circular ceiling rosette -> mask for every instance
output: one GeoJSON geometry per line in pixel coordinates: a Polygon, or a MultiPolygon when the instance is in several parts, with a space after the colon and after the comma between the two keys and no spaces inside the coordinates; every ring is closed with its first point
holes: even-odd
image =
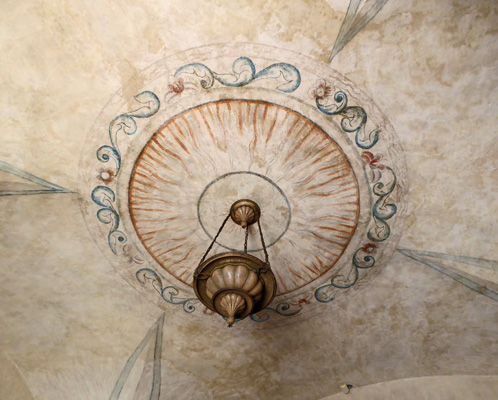
{"type": "MultiPolygon", "coordinates": [[[[250,46],[252,56],[240,56],[235,45],[218,45],[185,52],[157,63],[142,72],[143,84],[129,83],[106,106],[89,135],[82,157],[80,172],[81,207],[90,231],[104,254],[124,278],[163,308],[175,309],[204,318],[210,318],[193,294],[192,284],[194,271],[234,201],[245,198],[255,200],[261,208],[261,223],[278,289],[274,302],[266,309],[251,317],[254,326],[269,326],[287,321],[295,321],[331,306],[365,285],[381,269],[394,250],[400,235],[404,214],[405,170],[398,140],[393,128],[372,101],[336,71],[302,56],[264,46],[250,46]]],[[[243,250],[244,234],[240,227],[229,221],[213,248],[213,253],[243,250]]],[[[248,252],[264,259],[256,225],[249,228],[248,252]]]]}

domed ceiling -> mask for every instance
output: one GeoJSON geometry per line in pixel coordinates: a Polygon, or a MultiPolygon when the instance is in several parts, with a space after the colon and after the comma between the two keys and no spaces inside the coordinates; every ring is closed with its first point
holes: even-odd
{"type": "MultiPolygon", "coordinates": [[[[318,399],[339,392],[341,382],[356,386],[420,376],[461,375],[496,375],[498,276],[496,198],[492,189],[497,185],[494,122],[496,66],[496,8],[483,1],[474,4],[337,0],[229,4],[181,2],[94,6],[91,2],[4,5],[5,25],[2,32],[5,128],[0,156],[0,196],[2,215],[2,352],[0,376],[27,398],[53,399],[274,398],[318,399]],[[261,224],[277,286],[276,298],[268,307],[227,329],[222,318],[203,306],[193,293],[193,274],[235,200],[254,199],[261,207],[261,224]],[[457,21],[465,30],[450,29],[457,21]]],[[[229,220],[209,254],[244,250],[244,231],[229,220]]],[[[264,259],[258,229],[249,227],[248,253],[264,259]]]]}

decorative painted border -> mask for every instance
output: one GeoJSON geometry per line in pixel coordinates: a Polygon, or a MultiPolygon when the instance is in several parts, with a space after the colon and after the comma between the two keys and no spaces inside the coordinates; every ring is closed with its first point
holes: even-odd
{"type": "Polygon", "coordinates": [[[282,302],[273,307],[268,307],[256,314],[251,314],[250,319],[255,322],[263,322],[267,321],[270,317],[269,311],[285,317],[289,317],[294,316],[301,312],[302,308],[301,303],[297,305],[291,304],[287,302],[282,302]]]}
{"type": "MultiPolygon", "coordinates": [[[[97,150],[96,157],[102,163],[108,163],[111,159],[114,163],[114,166],[100,171],[99,178],[107,185],[111,183],[119,174],[121,166],[121,153],[118,146],[118,134],[122,132],[128,135],[134,135],[137,131],[137,126],[135,118],[147,118],[157,113],[160,107],[160,102],[157,96],[152,92],[148,91],[144,91],[134,97],[136,101],[143,105],[130,112],[119,115],[110,122],[109,127],[109,136],[111,145],[103,145],[97,150]]],[[[116,200],[116,196],[113,190],[106,186],[101,185],[94,188],[91,194],[92,201],[103,208],[98,210],[96,215],[99,221],[103,224],[110,225],[108,236],[108,244],[114,254],[117,255],[117,243],[125,244],[127,240],[126,236],[123,232],[118,230],[120,223],[120,217],[113,204],[116,200]]]]}
{"type": "MultiPolygon", "coordinates": [[[[374,224],[367,232],[368,241],[354,252],[349,272],[331,277],[330,284],[322,285],[293,299],[287,299],[250,317],[253,322],[263,322],[269,320],[272,313],[287,317],[299,314],[304,307],[315,300],[319,303],[328,303],[335,299],[338,290],[350,288],[356,284],[360,276],[359,270],[373,267],[375,263],[375,255],[379,243],[387,240],[392,232],[387,221],[397,213],[397,206],[388,200],[396,186],[396,176],[392,168],[380,163],[383,154],[374,154],[369,151],[379,142],[381,132],[379,128],[366,132],[368,117],[364,108],[356,105],[348,106],[347,90],[335,90],[331,97],[332,87],[324,79],[318,79],[308,92],[318,110],[332,121],[340,117],[339,125],[346,135],[354,133],[354,141],[358,149],[364,150],[361,155],[365,164],[369,166],[371,192],[376,200],[372,208],[371,217],[374,224]]],[[[98,179],[103,183],[93,188],[91,195],[92,202],[101,207],[96,213],[98,223],[109,225],[108,246],[115,255],[123,254],[136,264],[143,264],[144,260],[138,255],[131,254],[136,252],[134,246],[126,244],[127,237],[120,229],[120,215],[116,205],[116,195],[112,187],[121,169],[122,154],[118,146],[118,138],[121,131],[130,136],[137,132],[136,118],[148,118],[157,113],[160,107],[159,98],[153,92],[145,91],[134,97],[142,105],[135,110],[116,116],[109,125],[109,143],[98,147],[96,155],[103,168],[99,172],[98,179]],[[121,252],[117,249],[118,244],[124,244],[121,252]]],[[[299,89],[300,102],[306,91],[301,86],[301,73],[294,65],[283,63],[275,63],[257,72],[253,61],[246,57],[238,57],[232,64],[232,71],[228,73],[216,73],[203,63],[191,63],[178,67],[173,76],[174,80],[165,88],[163,96],[166,103],[187,92],[198,92],[221,86],[232,88],[239,88],[260,81],[269,82],[273,80],[279,83],[272,87],[267,84],[263,86],[284,93],[290,93],[299,89]]],[[[186,313],[193,313],[198,299],[181,296],[178,288],[170,285],[165,287],[159,273],[150,268],[141,268],[135,272],[135,277],[140,284],[145,286],[150,284],[166,303],[181,306],[186,313]]]]}
{"type": "Polygon", "coordinates": [[[121,167],[121,153],[118,146],[117,138],[119,133],[122,132],[130,136],[135,134],[137,130],[137,126],[135,118],[147,118],[157,113],[160,108],[160,102],[157,96],[152,92],[148,91],[144,91],[134,97],[136,101],[142,104],[142,106],[130,112],[119,115],[110,122],[109,127],[109,137],[111,145],[102,145],[97,151],[96,155],[98,160],[103,163],[107,163],[111,160],[115,162],[114,176],[117,176],[121,167]]]}
{"type": "MultiPolygon", "coordinates": [[[[276,87],[277,90],[288,93],[295,91],[300,86],[301,80],[301,76],[299,70],[293,65],[286,63],[276,63],[269,66],[258,72],[257,73],[254,63],[247,57],[239,57],[233,62],[232,69],[232,73],[218,74],[202,63],[193,63],[185,65],[177,69],[174,75],[177,82],[184,83],[179,81],[184,74],[193,75],[200,79],[200,84],[203,89],[211,89],[216,81],[227,87],[242,87],[259,80],[266,79],[273,79],[282,80],[285,82],[276,87]]],[[[175,91],[173,87],[169,89],[175,91]]]]}
{"type": "Polygon", "coordinates": [[[164,288],[162,281],[158,274],[153,270],[149,268],[142,268],[136,272],[136,277],[139,282],[145,285],[149,281],[152,286],[160,295],[163,300],[170,304],[183,306],[183,310],[187,313],[191,313],[195,311],[195,304],[200,303],[197,298],[178,298],[179,290],[171,285],[164,288]]]}
{"type": "MultiPolygon", "coordinates": [[[[205,90],[212,88],[215,81],[227,87],[242,87],[262,79],[273,79],[283,81],[276,89],[287,93],[295,91],[301,84],[301,76],[299,70],[293,65],[286,63],[274,63],[257,73],[253,61],[246,57],[239,57],[233,62],[232,73],[221,74],[214,72],[203,63],[193,63],[185,65],[177,69],[174,75],[176,81],[168,86],[169,89],[164,99],[168,102],[185,91],[198,89],[195,80],[200,80],[200,87],[205,90]]],[[[137,126],[135,118],[148,118],[157,113],[160,108],[160,100],[153,92],[145,91],[134,97],[142,106],[132,111],[119,115],[109,123],[109,134],[110,144],[100,146],[96,154],[97,159],[102,163],[107,164],[112,160],[114,165],[100,171],[99,179],[107,185],[114,181],[121,169],[122,156],[118,144],[118,134],[122,132],[129,136],[134,135],[137,131],[137,126]]],[[[92,201],[103,208],[97,211],[96,216],[100,223],[110,225],[108,236],[108,244],[114,255],[118,254],[117,247],[118,243],[124,244],[128,241],[125,233],[119,230],[120,222],[120,215],[114,205],[116,200],[115,192],[107,186],[99,185],[94,188],[91,194],[92,201]]],[[[150,268],[141,268],[136,273],[136,279],[143,285],[150,283],[163,300],[170,304],[177,305],[182,305],[184,312],[191,313],[195,311],[195,304],[200,301],[196,298],[178,298],[179,289],[172,285],[164,287],[161,279],[157,272],[150,268]]],[[[287,303],[282,303],[273,308],[267,308],[266,311],[272,311],[284,316],[291,316],[301,312],[301,307],[297,310],[290,310],[291,305],[287,303]]],[[[253,317],[253,320],[265,321],[270,317],[264,316],[260,318],[253,317]]]]}
{"type": "MultiPolygon", "coordinates": [[[[373,255],[378,247],[377,243],[387,240],[391,232],[389,225],[386,221],[393,217],[397,211],[397,205],[388,202],[389,197],[395,188],[397,179],[392,168],[379,163],[383,156],[382,154],[374,154],[369,151],[363,151],[362,156],[364,163],[370,167],[370,178],[372,185],[372,193],[378,197],[372,208],[372,218],[375,224],[367,231],[367,239],[371,241],[356,250],[352,258],[352,268],[347,275],[339,274],[332,277],[330,283],[319,287],[315,291],[314,296],[317,301],[323,303],[331,302],[335,297],[337,289],[347,289],[356,284],[359,278],[359,270],[371,268],[375,265],[375,259],[373,255]]],[[[378,143],[380,131],[378,128],[366,133],[365,128],[368,119],[367,114],[361,106],[348,106],[348,96],[343,90],[336,91],[332,96],[332,86],[320,78],[316,83],[314,87],[310,89],[309,94],[315,101],[317,109],[326,115],[331,117],[338,116],[342,117],[340,123],[341,129],[347,133],[355,133],[355,145],[362,150],[371,149],[378,143]]]]}

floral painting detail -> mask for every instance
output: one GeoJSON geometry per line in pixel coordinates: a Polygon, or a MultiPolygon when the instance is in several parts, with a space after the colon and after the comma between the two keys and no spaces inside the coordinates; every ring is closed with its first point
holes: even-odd
{"type": "Polygon", "coordinates": [[[313,296],[309,293],[307,293],[298,299],[290,300],[288,302],[291,306],[298,307],[302,307],[305,305],[310,304],[311,301],[313,296]]]}
{"type": "MultiPolygon", "coordinates": [[[[390,228],[387,222],[397,211],[397,205],[387,202],[396,185],[396,175],[392,169],[381,163],[383,154],[375,154],[369,151],[364,151],[361,156],[364,162],[369,168],[370,181],[374,184],[372,191],[374,195],[378,197],[372,208],[372,218],[374,225],[368,230],[367,237],[372,243],[368,243],[356,250],[352,259],[352,267],[346,275],[340,274],[333,276],[329,284],[324,285],[315,290],[315,299],[320,302],[329,302],[333,300],[337,289],[346,289],[352,287],[359,280],[359,269],[374,267],[375,261],[374,255],[378,247],[376,243],[384,241],[390,236],[390,228]]],[[[313,98],[319,111],[329,116],[341,116],[341,129],[348,133],[355,133],[355,143],[361,149],[368,150],[375,146],[379,139],[380,129],[375,129],[367,133],[365,129],[368,119],[366,112],[361,106],[348,106],[348,97],[346,92],[340,90],[333,92],[331,85],[320,78],[309,91],[309,95],[313,98]]]]}
{"type": "Polygon", "coordinates": [[[225,86],[232,87],[242,87],[260,80],[273,79],[281,82],[276,88],[277,90],[288,93],[295,91],[300,86],[301,80],[301,76],[299,70],[293,65],[286,63],[274,63],[260,71],[256,72],[255,66],[252,60],[246,57],[239,57],[232,63],[232,73],[217,73],[213,71],[207,66],[201,63],[191,63],[178,68],[174,75],[177,80],[186,76],[190,76],[190,80],[193,78],[199,80],[200,86],[204,89],[211,89],[216,81],[225,86]]]}
{"type": "Polygon", "coordinates": [[[370,178],[373,184],[380,180],[382,176],[382,172],[387,168],[382,164],[378,161],[382,160],[383,154],[378,154],[374,155],[368,151],[364,151],[362,154],[362,158],[366,165],[370,166],[370,178]]]}
{"type": "Polygon", "coordinates": [[[187,82],[181,77],[177,79],[174,78],[174,82],[168,85],[168,90],[164,97],[165,102],[170,102],[173,98],[182,94],[185,93],[199,90],[199,86],[192,82],[187,82]]]}
{"type": "MultiPolygon", "coordinates": [[[[374,224],[369,230],[367,234],[368,239],[374,243],[368,243],[357,249],[352,258],[352,267],[347,275],[339,274],[332,277],[331,282],[316,289],[315,294],[316,300],[320,302],[329,302],[333,300],[335,295],[334,289],[346,289],[355,285],[359,278],[359,269],[372,268],[375,264],[375,259],[373,256],[379,247],[377,243],[387,240],[390,235],[390,227],[386,221],[396,214],[397,209],[396,205],[388,202],[389,195],[393,192],[396,184],[396,177],[394,171],[387,166],[383,166],[387,176],[384,182],[378,182],[372,187],[373,194],[379,197],[373,206],[372,213],[374,224]]],[[[376,157],[369,153],[368,160],[375,161],[376,157]]]]}
{"type": "Polygon", "coordinates": [[[331,278],[330,284],[324,285],[318,288],[315,292],[315,298],[321,302],[328,302],[333,300],[333,295],[330,291],[331,288],[346,289],[354,285],[359,280],[359,269],[372,268],[375,264],[375,259],[372,255],[376,253],[378,246],[376,243],[384,241],[390,236],[390,227],[386,221],[396,214],[397,209],[396,205],[388,202],[389,196],[395,188],[396,182],[396,177],[394,172],[390,167],[385,167],[388,177],[385,182],[377,182],[373,187],[373,193],[379,197],[373,206],[372,213],[374,224],[369,230],[367,236],[373,243],[367,243],[362,247],[356,250],[353,256],[351,269],[347,275],[339,274],[331,278]]]}
{"type": "Polygon", "coordinates": [[[348,133],[355,133],[355,142],[358,147],[362,149],[370,149],[376,144],[379,138],[380,129],[374,129],[368,133],[365,131],[368,118],[364,108],[357,106],[348,106],[348,99],[347,94],[343,91],[337,91],[332,95],[331,85],[322,79],[316,81],[315,86],[310,89],[309,93],[315,100],[316,107],[324,114],[330,116],[338,115],[342,117],[340,125],[342,130],[348,133]]]}
{"type": "Polygon", "coordinates": [[[108,185],[114,180],[115,174],[115,170],[114,170],[110,168],[102,168],[98,170],[97,178],[105,184],[108,185]]]}
{"type": "Polygon", "coordinates": [[[179,290],[173,286],[164,287],[161,279],[155,271],[149,268],[142,268],[136,272],[136,277],[138,281],[144,285],[151,284],[154,289],[161,297],[165,301],[171,304],[178,305],[182,305],[184,312],[191,313],[195,311],[195,305],[200,301],[196,298],[184,298],[178,297],[179,293],[179,290]]]}
{"type": "Polygon", "coordinates": [[[373,243],[367,243],[360,249],[364,252],[370,254],[375,254],[378,247],[378,245],[373,243]]]}
{"type": "Polygon", "coordinates": [[[155,94],[149,91],[144,91],[133,98],[141,105],[134,110],[120,115],[113,119],[110,123],[108,128],[109,132],[110,145],[102,145],[97,151],[96,156],[98,160],[106,165],[98,170],[97,178],[107,186],[96,186],[91,195],[93,202],[102,207],[97,212],[97,219],[103,224],[109,225],[110,229],[108,235],[108,243],[113,253],[117,255],[118,253],[117,245],[126,243],[127,239],[126,235],[122,232],[118,230],[120,222],[120,218],[117,211],[114,207],[115,197],[114,191],[108,187],[114,180],[119,173],[121,166],[121,153],[119,149],[117,137],[119,133],[123,132],[128,135],[132,135],[136,133],[137,129],[135,118],[146,118],[152,116],[159,110],[160,104],[159,100],[155,94]]]}
{"type": "Polygon", "coordinates": [[[321,79],[319,79],[316,83],[314,87],[311,88],[308,92],[309,96],[313,99],[317,100],[322,101],[328,97],[332,92],[332,88],[325,80],[321,79]]]}
{"type": "MultiPolygon", "coordinates": [[[[278,325],[298,320],[314,309],[323,310],[326,303],[331,305],[347,297],[355,290],[367,285],[391,254],[401,233],[406,188],[403,158],[397,156],[402,149],[394,129],[373,101],[338,72],[324,69],[297,55],[288,54],[277,60],[268,47],[260,52],[249,46],[249,57],[239,57],[236,46],[228,48],[221,46],[210,51],[197,49],[171,57],[144,72],[137,84],[144,85],[135,98],[125,90],[117,93],[103,110],[89,136],[84,169],[80,169],[80,188],[86,195],[81,204],[82,212],[102,251],[112,251],[109,260],[124,278],[163,308],[172,311],[191,314],[206,320],[220,317],[200,303],[188,285],[176,283],[176,276],[165,271],[149,253],[134,229],[129,194],[129,177],[144,143],[148,143],[172,118],[198,102],[207,104],[206,113],[196,113],[197,118],[177,125],[183,130],[176,136],[176,126],[171,123],[172,145],[163,146],[168,156],[173,144],[181,153],[194,136],[181,135],[198,122],[201,137],[221,150],[231,164],[237,161],[229,152],[231,141],[223,143],[226,133],[223,129],[206,136],[207,129],[214,129],[211,120],[220,122],[222,129],[234,120],[234,131],[245,140],[247,133],[255,136],[244,148],[251,156],[248,163],[242,163],[251,171],[255,165],[273,171],[276,180],[289,182],[296,186],[308,180],[294,178],[293,171],[312,164],[305,178],[314,179],[311,185],[321,184],[314,173],[321,169],[307,160],[322,143],[314,140],[315,131],[307,132],[308,125],[293,124],[291,111],[300,114],[325,130],[324,141],[329,135],[344,152],[346,160],[353,170],[354,188],[358,194],[356,220],[351,224],[338,218],[335,223],[352,228],[351,239],[336,261],[324,264],[332,267],[316,279],[301,286],[293,293],[278,294],[273,304],[247,319],[255,323],[278,325]],[[260,150],[294,150],[301,141],[306,152],[288,170],[278,165],[279,152],[260,158],[260,150]],[[226,114],[224,107],[227,100],[259,102],[254,106],[230,107],[244,118],[238,119],[226,114]],[[273,141],[281,121],[284,129],[291,128],[284,141],[273,141]],[[262,127],[248,130],[246,125],[262,120],[262,127]],[[273,101],[285,109],[272,111],[273,101]],[[255,118],[244,119],[246,112],[254,112],[255,118]]],[[[205,161],[206,169],[219,170],[218,159],[209,151],[205,161]]],[[[343,235],[342,231],[330,231],[320,221],[320,234],[343,235]]],[[[333,200],[326,205],[333,204],[332,217],[350,217],[336,210],[333,200]]],[[[173,167],[170,162],[173,183],[181,180],[173,167]]],[[[188,160],[205,155],[191,151],[188,160]]],[[[181,259],[185,253],[175,250],[175,257],[181,259]]],[[[301,196],[295,195],[290,201],[301,202],[301,196]]],[[[309,250],[311,254],[322,254],[322,250],[309,250]]],[[[296,216],[290,230],[300,221],[296,216]]],[[[170,198],[161,196],[166,206],[170,198]]],[[[331,249],[324,243],[323,253],[331,249]]],[[[327,216],[323,214],[317,214],[317,220],[327,216]]],[[[324,150],[319,156],[329,153],[324,150]]]]}

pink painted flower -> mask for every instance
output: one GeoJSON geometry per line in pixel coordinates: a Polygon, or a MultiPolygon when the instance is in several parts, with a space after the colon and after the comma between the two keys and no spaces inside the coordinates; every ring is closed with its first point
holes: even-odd
{"type": "Polygon", "coordinates": [[[173,83],[168,85],[169,90],[172,91],[177,94],[182,93],[185,87],[183,78],[179,78],[176,82],[173,83]]]}
{"type": "Polygon", "coordinates": [[[306,304],[310,304],[312,296],[311,294],[306,294],[306,295],[298,300],[289,301],[289,304],[295,307],[299,307],[301,308],[306,304]]]}
{"type": "Polygon", "coordinates": [[[379,246],[373,243],[368,243],[364,245],[362,249],[363,252],[371,254],[375,253],[377,248],[379,246]]]}
{"type": "Polygon", "coordinates": [[[378,162],[383,158],[382,154],[377,154],[374,156],[370,151],[364,151],[362,154],[362,158],[365,163],[370,167],[370,177],[373,183],[379,181],[382,176],[381,171],[385,170],[386,166],[378,162]]]}
{"type": "Polygon", "coordinates": [[[97,178],[103,182],[107,185],[111,183],[114,179],[115,175],[115,171],[111,169],[99,169],[98,172],[97,178]]]}
{"type": "Polygon", "coordinates": [[[328,97],[332,92],[332,86],[328,85],[326,81],[322,79],[321,79],[316,82],[314,87],[310,89],[308,93],[311,98],[321,101],[328,97]]]}
{"type": "Polygon", "coordinates": [[[165,96],[165,101],[169,102],[171,100],[175,97],[185,92],[198,90],[198,86],[192,82],[187,82],[181,77],[177,79],[175,79],[172,84],[168,84],[168,90],[165,96]]]}

